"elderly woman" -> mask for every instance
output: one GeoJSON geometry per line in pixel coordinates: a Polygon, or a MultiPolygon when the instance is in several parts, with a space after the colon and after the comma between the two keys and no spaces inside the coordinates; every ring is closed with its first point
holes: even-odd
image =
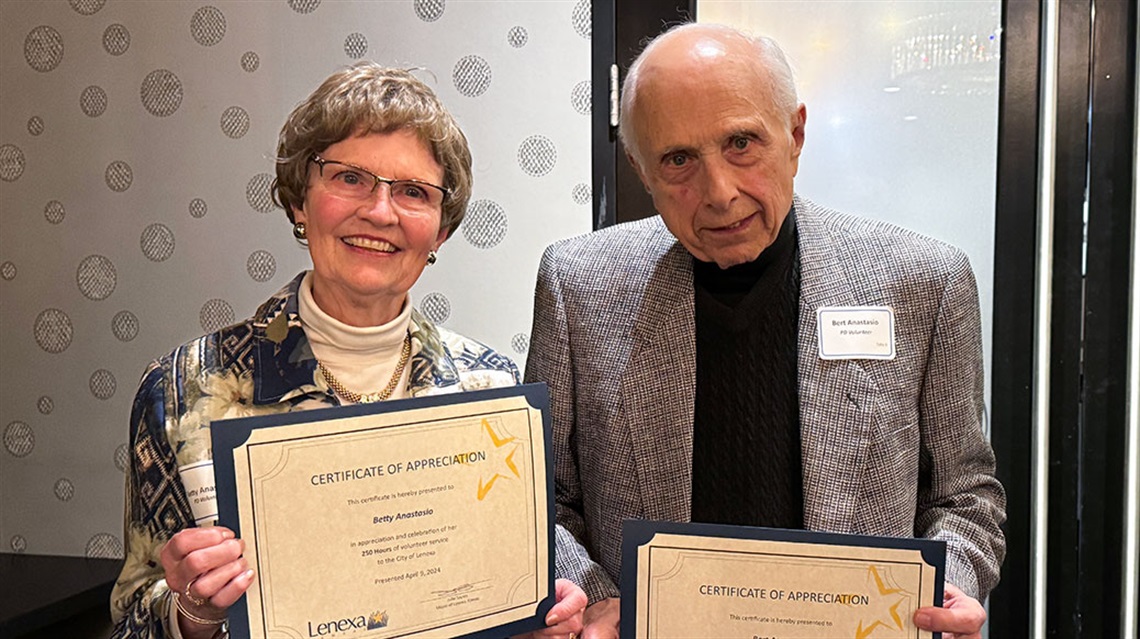
{"type": "MultiPolygon", "coordinates": [[[[213,420],[518,384],[516,365],[483,344],[432,324],[414,310],[407,294],[443,243],[459,226],[471,193],[471,157],[464,134],[430,89],[411,74],[365,62],[333,74],[293,111],[280,132],[274,200],[286,210],[295,237],[308,247],[313,266],[264,303],[250,319],[187,343],[151,365],[144,375],[132,408],[131,469],[127,489],[126,561],[111,598],[116,637],[224,637],[226,613],[256,578],[243,556],[244,542],[227,529],[209,525],[216,517],[216,507],[187,500],[193,489],[213,486],[209,425],[213,420]]],[[[560,579],[556,587],[558,601],[539,636],[567,636],[580,631],[585,595],[578,587],[560,579]]]]}

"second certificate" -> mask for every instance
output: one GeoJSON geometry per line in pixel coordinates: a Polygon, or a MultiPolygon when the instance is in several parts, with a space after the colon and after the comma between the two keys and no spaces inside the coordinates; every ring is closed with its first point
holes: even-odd
{"type": "Polygon", "coordinates": [[[234,449],[236,487],[246,554],[260,578],[246,594],[250,636],[308,636],[325,629],[344,632],[348,627],[370,638],[456,636],[495,627],[535,615],[537,605],[548,593],[546,474],[542,417],[519,396],[482,402],[449,404],[428,409],[376,414],[253,430],[246,444],[234,449]]]}

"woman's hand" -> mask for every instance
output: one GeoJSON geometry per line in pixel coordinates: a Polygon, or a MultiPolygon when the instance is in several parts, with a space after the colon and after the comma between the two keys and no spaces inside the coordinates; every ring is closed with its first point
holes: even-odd
{"type": "Polygon", "coordinates": [[[243,555],[245,545],[229,528],[216,527],[190,528],[178,532],[164,546],[160,556],[168,586],[178,599],[180,629],[186,639],[212,636],[217,629],[217,624],[205,623],[224,619],[226,609],[238,600],[252,584],[253,573],[243,555]]]}
{"type": "Polygon", "coordinates": [[[588,602],[587,596],[579,586],[567,579],[555,579],[555,594],[556,602],[545,618],[546,628],[516,637],[515,639],[563,639],[580,637],[583,629],[583,613],[588,602]]]}

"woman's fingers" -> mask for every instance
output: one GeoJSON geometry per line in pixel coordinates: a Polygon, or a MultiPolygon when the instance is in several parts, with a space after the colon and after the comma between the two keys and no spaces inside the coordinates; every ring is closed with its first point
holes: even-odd
{"type": "Polygon", "coordinates": [[[222,604],[215,600],[228,583],[249,569],[248,561],[243,556],[196,576],[190,585],[189,594],[198,599],[207,600],[216,606],[222,607],[222,604]]]}
{"type": "Polygon", "coordinates": [[[179,531],[171,538],[163,548],[161,555],[165,567],[167,562],[176,563],[195,551],[219,544],[229,539],[235,538],[234,532],[227,528],[216,526],[201,528],[190,528],[179,531]]]}
{"type": "Polygon", "coordinates": [[[220,588],[223,584],[199,584],[194,582],[215,570],[240,559],[244,550],[244,541],[237,539],[229,529],[217,527],[186,529],[175,534],[160,553],[166,580],[171,589],[182,594],[188,594],[198,599],[207,599],[220,588]],[[188,585],[192,590],[187,593],[188,585]]]}
{"type": "Polygon", "coordinates": [[[207,620],[217,618],[217,613],[210,610],[224,610],[233,605],[246,591],[252,583],[254,574],[244,556],[245,542],[233,536],[232,532],[222,528],[190,529],[178,532],[163,549],[162,557],[168,585],[182,600],[179,605],[207,620]]]}
{"type": "MultiPolygon", "coordinates": [[[[218,544],[193,551],[184,557],[178,565],[178,571],[187,584],[194,579],[198,579],[215,569],[237,560],[242,556],[245,546],[244,541],[239,539],[228,539],[218,544]]],[[[195,586],[195,593],[205,590],[195,586]]]]}
{"type": "Polygon", "coordinates": [[[214,606],[221,609],[225,609],[233,605],[248,589],[252,583],[254,576],[254,571],[250,569],[243,558],[241,562],[245,568],[225,583],[219,591],[210,598],[210,603],[214,606]]]}

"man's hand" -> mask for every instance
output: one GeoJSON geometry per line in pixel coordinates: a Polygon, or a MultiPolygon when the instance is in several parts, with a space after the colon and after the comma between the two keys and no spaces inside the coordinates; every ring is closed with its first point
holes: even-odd
{"type": "Polygon", "coordinates": [[[618,639],[620,616],[620,598],[613,597],[598,601],[586,608],[583,621],[585,625],[580,639],[618,639]]]}
{"type": "Polygon", "coordinates": [[[583,631],[583,616],[588,600],[587,595],[578,585],[566,579],[555,579],[555,594],[556,602],[545,618],[546,628],[523,635],[517,636],[513,639],[561,639],[580,636],[583,631]]]}
{"type": "Polygon", "coordinates": [[[943,607],[925,607],[915,611],[914,622],[919,628],[930,631],[942,631],[944,639],[981,639],[980,631],[987,618],[986,613],[980,602],[964,593],[950,583],[946,583],[943,607]]]}

